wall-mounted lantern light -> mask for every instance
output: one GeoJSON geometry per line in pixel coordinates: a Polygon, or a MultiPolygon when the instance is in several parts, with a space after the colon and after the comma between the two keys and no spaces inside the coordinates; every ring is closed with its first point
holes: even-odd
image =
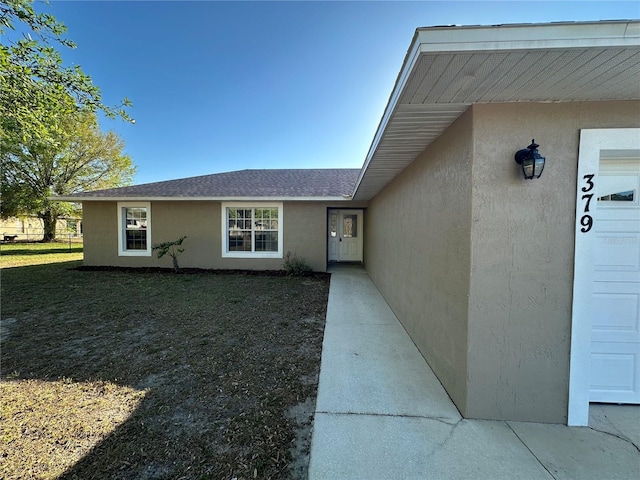
{"type": "Polygon", "coordinates": [[[523,174],[525,179],[539,178],[544,168],[545,162],[545,158],[540,155],[537,149],[539,146],[532,138],[532,143],[525,149],[519,150],[515,155],[515,160],[522,168],[523,174]]]}

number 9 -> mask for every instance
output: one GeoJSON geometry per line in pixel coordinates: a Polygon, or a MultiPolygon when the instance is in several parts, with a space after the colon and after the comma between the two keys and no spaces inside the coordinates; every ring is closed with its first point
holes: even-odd
{"type": "Polygon", "coordinates": [[[580,222],[583,227],[582,229],[581,227],[581,232],[586,233],[590,231],[593,225],[593,218],[589,215],[585,215],[581,218],[580,222]]]}

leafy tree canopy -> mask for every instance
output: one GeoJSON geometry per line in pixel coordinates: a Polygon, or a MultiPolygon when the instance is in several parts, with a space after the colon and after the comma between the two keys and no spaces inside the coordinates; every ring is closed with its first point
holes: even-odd
{"type": "Polygon", "coordinates": [[[67,28],[50,14],[36,12],[33,7],[33,0],[1,0],[0,5],[0,135],[21,137],[23,141],[29,137],[46,138],[52,131],[60,127],[58,116],[66,115],[78,110],[94,112],[101,111],[110,118],[120,117],[125,120],[133,122],[124,108],[132,105],[126,97],[118,106],[108,106],[103,103],[100,89],[92,83],[91,78],[78,66],[67,67],[63,65],[61,56],[55,47],[75,48],[75,43],[62,37],[67,28]],[[16,28],[25,33],[19,36],[16,28]],[[9,30],[14,31],[14,35],[7,35],[9,30]]]}
{"type": "Polygon", "coordinates": [[[131,183],[135,169],[129,156],[123,154],[124,142],[113,132],[104,133],[100,131],[95,113],[82,111],[59,116],[58,128],[49,132],[47,138],[32,137],[16,144],[15,139],[0,137],[0,159],[2,190],[2,201],[0,205],[0,213],[2,217],[32,214],[42,218],[45,225],[44,241],[54,240],[56,219],[66,215],[77,214],[77,205],[49,201],[50,196],[63,196],[82,191],[124,186],[131,183]]]}

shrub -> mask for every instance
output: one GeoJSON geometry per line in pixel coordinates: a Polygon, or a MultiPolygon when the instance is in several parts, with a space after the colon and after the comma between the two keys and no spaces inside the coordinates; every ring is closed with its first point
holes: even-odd
{"type": "Polygon", "coordinates": [[[295,253],[292,257],[291,252],[287,252],[284,260],[283,267],[287,274],[297,276],[311,271],[311,267],[307,264],[304,258],[296,256],[295,253]]]}
{"type": "Polygon", "coordinates": [[[188,237],[184,236],[174,241],[165,242],[152,245],[152,249],[154,252],[157,251],[157,258],[162,258],[166,253],[172,258],[173,268],[175,273],[180,273],[180,268],[178,264],[177,258],[180,254],[184,252],[184,248],[175,248],[181,246],[183,241],[188,237]]]}

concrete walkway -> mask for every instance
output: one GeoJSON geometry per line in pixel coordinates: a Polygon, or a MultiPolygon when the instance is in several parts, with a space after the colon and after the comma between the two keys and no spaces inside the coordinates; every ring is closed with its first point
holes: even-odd
{"type": "Polygon", "coordinates": [[[640,406],[591,406],[591,428],[517,422],[464,420],[364,270],[359,267],[340,266],[333,268],[332,273],[309,469],[309,480],[375,479],[492,479],[584,479],[611,480],[640,478],[640,406]]]}

